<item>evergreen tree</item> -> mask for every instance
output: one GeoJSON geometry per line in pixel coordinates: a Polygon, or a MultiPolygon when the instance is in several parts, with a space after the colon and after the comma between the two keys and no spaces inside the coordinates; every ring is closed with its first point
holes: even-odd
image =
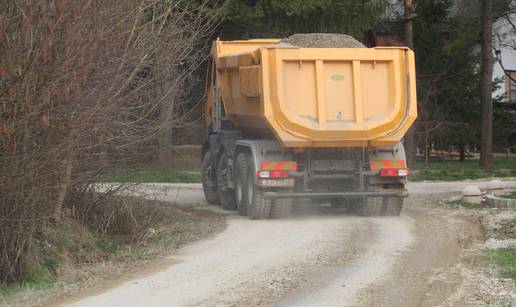
{"type": "Polygon", "coordinates": [[[419,121],[420,147],[424,148],[430,143],[437,144],[441,149],[454,145],[460,149],[467,144],[475,143],[479,138],[479,124],[481,116],[479,94],[479,60],[477,48],[480,36],[478,19],[466,16],[455,16],[451,14],[452,0],[417,0],[416,5],[417,17],[414,21],[414,34],[416,58],[416,64],[418,75],[419,121]]]}
{"type": "Polygon", "coordinates": [[[222,28],[222,36],[227,39],[239,39],[263,37],[277,37],[286,36],[296,33],[311,33],[315,32],[336,33],[344,33],[360,37],[364,31],[368,30],[385,12],[388,5],[388,0],[234,0],[229,5],[227,18],[222,28]]]}

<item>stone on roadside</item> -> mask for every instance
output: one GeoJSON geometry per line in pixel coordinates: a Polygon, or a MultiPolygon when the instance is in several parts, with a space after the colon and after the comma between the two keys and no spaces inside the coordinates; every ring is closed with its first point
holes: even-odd
{"type": "Polygon", "coordinates": [[[492,180],[487,184],[487,188],[488,192],[493,194],[498,195],[504,192],[505,185],[504,184],[502,181],[495,179],[493,180],[492,180]]]}
{"type": "Polygon", "coordinates": [[[472,186],[466,186],[463,190],[462,192],[463,196],[463,200],[466,202],[474,204],[480,204],[482,201],[482,193],[480,189],[476,186],[470,185],[472,186]]]}

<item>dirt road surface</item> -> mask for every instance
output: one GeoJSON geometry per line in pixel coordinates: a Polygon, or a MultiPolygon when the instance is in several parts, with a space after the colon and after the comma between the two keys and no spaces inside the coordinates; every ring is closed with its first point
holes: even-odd
{"type": "MultiPolygon", "coordinates": [[[[401,217],[370,218],[350,216],[324,205],[316,207],[301,201],[291,219],[251,221],[233,214],[228,215],[228,228],[213,238],[190,245],[168,259],[171,264],[152,274],[132,277],[115,285],[100,285],[97,289],[66,300],[68,306],[331,306],[465,306],[468,295],[460,268],[469,266],[468,250],[481,240],[480,222],[475,214],[457,214],[452,211],[429,206],[438,200],[457,194],[467,183],[415,183],[409,185],[410,196],[401,217]]],[[[157,198],[205,208],[202,192],[194,186],[170,189],[165,186],[153,186],[161,191],[157,198]]],[[[516,182],[506,182],[511,186],[516,186],[516,182]]],[[[485,182],[474,182],[482,187],[485,182]]],[[[145,186],[145,192],[153,189],[145,186]]]]}

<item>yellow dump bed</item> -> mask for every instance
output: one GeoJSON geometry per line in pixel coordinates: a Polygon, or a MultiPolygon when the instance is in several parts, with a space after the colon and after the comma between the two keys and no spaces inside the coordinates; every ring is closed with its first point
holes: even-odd
{"type": "MultiPolygon", "coordinates": [[[[363,147],[390,146],[399,142],[417,117],[416,86],[414,53],[409,48],[299,48],[280,44],[277,40],[222,41],[216,40],[213,47],[216,71],[216,84],[220,89],[226,115],[244,133],[272,133],[284,147],[363,147]]],[[[206,112],[208,122],[211,116],[206,112]]],[[[208,109],[212,106],[208,100],[208,109]]]]}

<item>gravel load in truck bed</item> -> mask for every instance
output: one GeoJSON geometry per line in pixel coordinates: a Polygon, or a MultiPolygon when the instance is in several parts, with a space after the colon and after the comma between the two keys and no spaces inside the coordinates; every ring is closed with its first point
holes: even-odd
{"type": "Polygon", "coordinates": [[[320,33],[311,33],[309,34],[295,34],[289,37],[282,40],[281,43],[286,43],[297,47],[308,48],[367,48],[361,42],[348,35],[342,34],[320,33]]]}

